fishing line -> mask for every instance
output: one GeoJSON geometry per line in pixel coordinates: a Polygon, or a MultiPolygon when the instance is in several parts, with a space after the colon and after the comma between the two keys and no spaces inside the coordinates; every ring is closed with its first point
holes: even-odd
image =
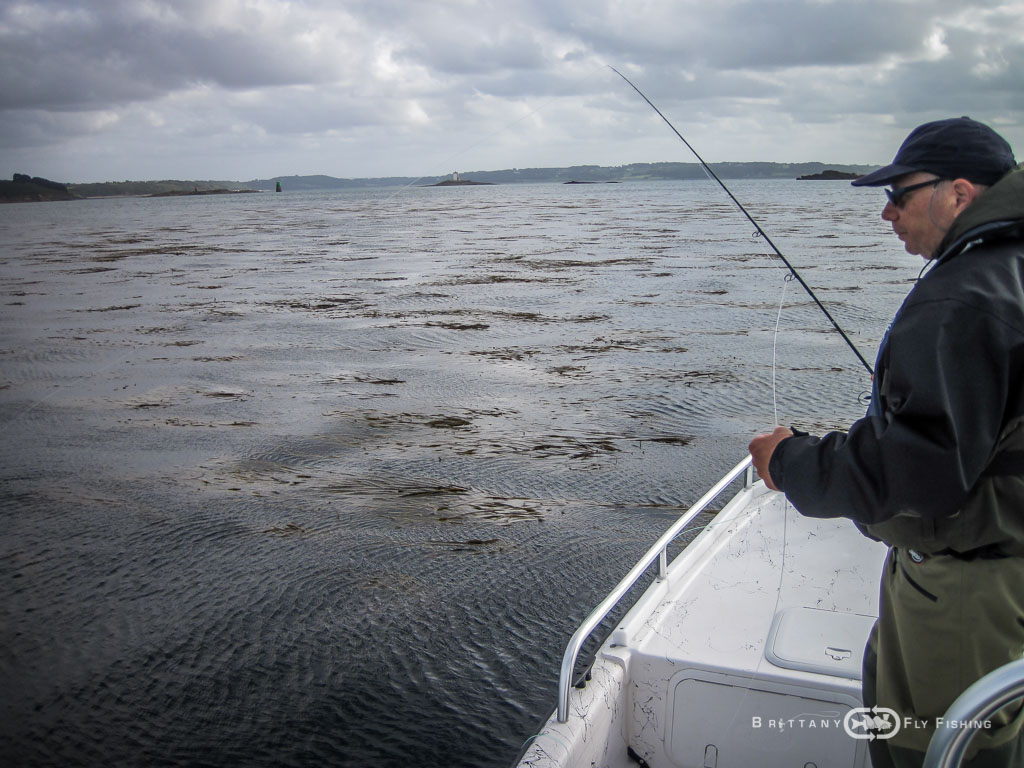
{"type": "Polygon", "coordinates": [[[773,340],[772,357],[772,372],[771,372],[774,424],[780,424],[778,413],[777,400],[776,374],[777,368],[777,344],[780,324],[788,283],[794,279],[793,272],[788,272],[784,278],[783,286],[780,299],[773,340]]]}
{"type": "MultiPolygon", "coordinates": [[[[754,226],[757,232],[768,244],[789,270],[785,280],[776,323],[775,338],[773,342],[772,386],[773,392],[773,406],[775,410],[775,423],[779,424],[775,389],[776,349],[779,327],[786,289],[789,281],[796,279],[807,292],[869,373],[873,376],[873,370],[863,356],[789,261],[774,244],[758,223],[702,158],[664,115],[639,88],[617,70],[609,65],[610,69],[618,75],[640,95],[696,157],[704,171],[715,180],[754,226]]],[[[776,616],[781,601],[788,551],[788,533],[789,501],[783,496],[782,550],[775,604],[771,615],[776,616]]],[[[748,687],[734,709],[733,718],[737,715],[752,693],[748,687]]],[[[757,664],[758,674],[766,657],[762,652],[757,664]]]]}
{"type": "Polygon", "coordinates": [[[636,91],[662,119],[698,160],[705,173],[710,175],[721,187],[733,202],[754,226],[757,232],[783,262],[793,276],[805,290],[853,352],[869,374],[873,376],[873,369],[843,330],[790,262],[776,246],[759,224],[691,145],[665,116],[637,86],[614,67],[606,65],[636,91]]]}

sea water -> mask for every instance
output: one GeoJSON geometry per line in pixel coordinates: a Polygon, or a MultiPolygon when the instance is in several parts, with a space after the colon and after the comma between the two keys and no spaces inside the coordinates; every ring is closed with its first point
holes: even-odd
{"type": "MultiPolygon", "coordinates": [[[[841,428],[862,413],[867,372],[739,211],[712,182],[489,186],[103,200],[0,206],[0,473],[0,732],[8,765],[506,766],[553,708],[561,651],[574,629],[678,514],[739,459],[751,435],[781,422],[814,431],[841,428]]],[[[736,181],[730,185],[870,361],[888,322],[919,271],[920,260],[904,253],[878,215],[883,197],[836,182],[736,181]]]]}

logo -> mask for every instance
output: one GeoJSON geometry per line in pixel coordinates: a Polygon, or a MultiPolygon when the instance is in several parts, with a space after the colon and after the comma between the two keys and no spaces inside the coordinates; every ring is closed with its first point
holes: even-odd
{"type": "Polygon", "coordinates": [[[859,740],[889,739],[895,736],[900,730],[900,722],[898,714],[893,710],[888,708],[875,706],[871,708],[861,707],[852,709],[847,712],[843,720],[844,729],[851,738],[859,740]]]}

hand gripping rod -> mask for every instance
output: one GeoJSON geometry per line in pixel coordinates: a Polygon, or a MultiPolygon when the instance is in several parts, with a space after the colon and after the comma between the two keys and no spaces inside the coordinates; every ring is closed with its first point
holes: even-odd
{"type": "Polygon", "coordinates": [[[810,296],[853,352],[870,375],[873,375],[873,369],[844,331],[789,261],[775,245],[767,234],[758,223],[690,144],[666,117],[635,84],[615,68],[608,65],[610,69],[618,75],[639,94],[695,156],[705,171],[719,184],[729,197],[753,225],[758,233],[784,263],[794,277],[810,296]]]}

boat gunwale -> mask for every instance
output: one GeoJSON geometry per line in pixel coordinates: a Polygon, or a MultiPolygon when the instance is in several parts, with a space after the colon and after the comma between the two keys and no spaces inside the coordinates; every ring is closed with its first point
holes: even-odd
{"type": "Polygon", "coordinates": [[[667,549],[689,524],[743,474],[745,491],[753,486],[753,465],[749,454],[728,472],[669,527],[580,625],[569,641],[563,654],[560,671],[557,707],[557,721],[565,724],[568,720],[573,673],[582,646],[592,633],[647,571],[654,562],[658,561],[658,582],[663,582],[667,576],[667,549]]]}

